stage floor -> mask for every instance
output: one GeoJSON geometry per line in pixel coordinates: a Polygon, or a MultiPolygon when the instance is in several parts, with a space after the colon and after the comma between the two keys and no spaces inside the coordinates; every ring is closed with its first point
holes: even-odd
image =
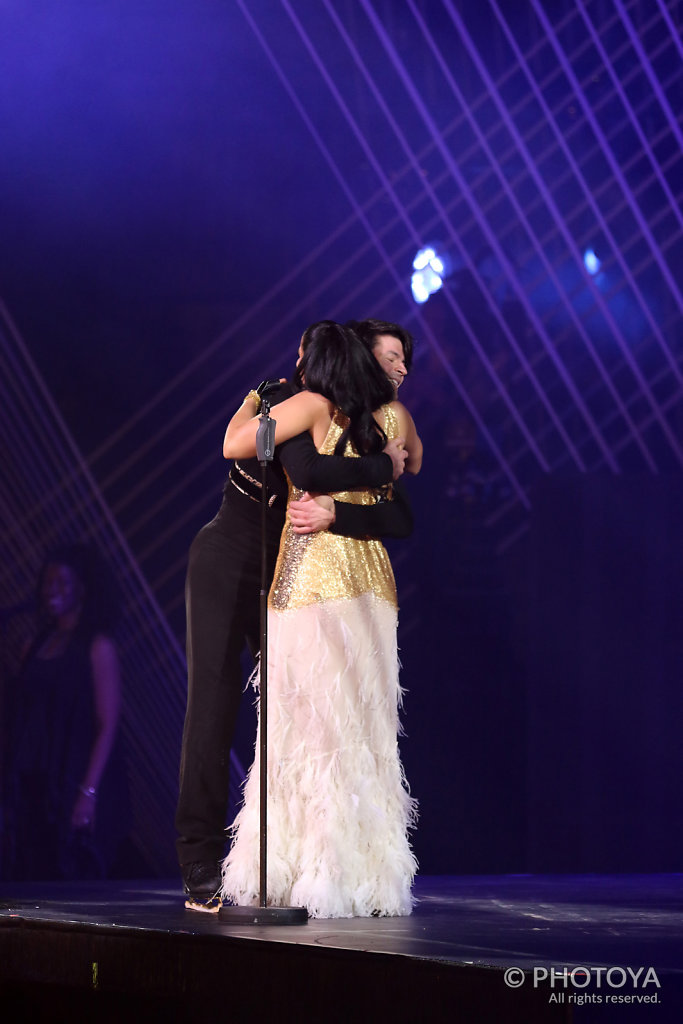
{"type": "MultiPolygon", "coordinates": [[[[310,921],[304,926],[250,926],[184,910],[178,882],[40,883],[5,886],[0,901],[0,981],[23,997],[29,984],[92,992],[92,988],[146,1000],[161,1010],[191,1006],[194,993],[204,991],[207,972],[228,988],[265,966],[267,980],[318,977],[321,999],[344,978],[363,996],[352,1019],[370,1021],[379,1006],[397,1005],[379,1020],[411,1020],[415,1009],[403,985],[422,988],[414,1004],[423,1007],[425,1020],[517,1020],[628,1021],[683,1021],[683,875],[647,876],[480,876],[419,878],[416,885],[417,906],[411,918],[310,921]],[[383,1002],[365,992],[373,977],[392,989],[383,1002]]],[[[345,1020],[349,992],[338,991],[333,1008],[299,1020],[345,1020]]],[[[225,1019],[246,1020],[246,1004],[238,1000],[237,1015],[225,1019]]],[[[293,1020],[283,1011],[276,1019],[293,1020]]]]}

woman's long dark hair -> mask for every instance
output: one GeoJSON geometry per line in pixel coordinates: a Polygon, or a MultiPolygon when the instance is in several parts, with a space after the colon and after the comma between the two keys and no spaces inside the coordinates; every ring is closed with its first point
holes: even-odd
{"type": "Polygon", "coordinates": [[[295,375],[297,383],[309,390],[323,395],[350,420],[335,447],[335,454],[343,454],[347,439],[351,441],[359,455],[380,452],[386,443],[386,435],[372,415],[373,411],[396,398],[394,388],[375,359],[352,330],[330,320],[323,320],[312,325],[305,331],[302,340],[303,354],[295,375]]]}

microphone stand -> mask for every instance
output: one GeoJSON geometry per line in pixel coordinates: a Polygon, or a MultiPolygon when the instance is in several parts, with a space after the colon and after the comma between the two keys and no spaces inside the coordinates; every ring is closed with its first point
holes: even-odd
{"type": "Polygon", "coordinates": [[[263,925],[295,925],[308,924],[308,915],[305,907],[279,907],[267,905],[267,705],[268,626],[267,603],[269,584],[267,549],[267,467],[274,457],[274,442],[276,421],[269,417],[270,402],[262,396],[260,420],[256,439],[257,455],[261,469],[261,577],[260,600],[260,711],[259,718],[260,740],[259,751],[260,801],[259,846],[259,906],[222,906],[219,912],[219,919],[233,923],[263,925]]]}

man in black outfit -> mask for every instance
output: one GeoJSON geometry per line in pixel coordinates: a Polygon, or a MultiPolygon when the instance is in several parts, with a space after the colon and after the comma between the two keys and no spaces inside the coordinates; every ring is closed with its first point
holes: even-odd
{"type": "MultiPolygon", "coordinates": [[[[246,641],[254,657],[259,649],[259,598],[261,582],[261,500],[260,467],[256,458],[234,461],[224,489],[222,505],[216,517],[199,531],[190,548],[186,586],[188,697],[181,752],[180,787],[176,817],[177,849],[188,909],[215,912],[219,909],[220,863],[225,853],[225,830],[229,793],[230,750],[242,691],[241,655],[246,641]]],[[[393,482],[403,471],[404,456],[395,442],[389,442],[383,453],[353,459],[318,454],[310,434],[304,433],[277,446],[276,460],[268,464],[267,548],[269,580],[273,575],[287,504],[287,482],[284,470],[299,489],[320,494],[355,488],[378,488],[393,482]]],[[[395,488],[393,501],[367,506],[336,503],[299,502],[299,532],[306,533],[325,528],[350,537],[405,537],[412,531],[412,516],[406,498],[395,488]]],[[[412,336],[397,325],[375,319],[351,324],[398,387],[411,366],[412,336]]],[[[273,406],[293,394],[291,385],[283,383],[269,389],[268,398],[273,406]]]]}

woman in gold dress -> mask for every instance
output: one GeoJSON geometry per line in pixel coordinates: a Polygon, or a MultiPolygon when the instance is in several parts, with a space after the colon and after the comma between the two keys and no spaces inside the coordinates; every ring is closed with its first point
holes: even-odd
{"type": "MultiPolygon", "coordinates": [[[[294,533],[287,517],[269,600],[268,845],[267,891],[272,905],[304,905],[312,918],[410,914],[412,906],[411,888],[416,865],[407,836],[417,814],[399,760],[397,741],[401,698],[396,641],[397,611],[395,582],[387,553],[379,540],[358,540],[326,532],[302,535],[294,533]]],[[[308,429],[321,453],[354,456],[381,449],[389,438],[402,437],[408,454],[406,469],[414,474],[420,467],[423,449],[412,420],[374,359],[352,332],[328,320],[305,331],[299,353],[298,373],[305,389],[277,406],[275,444],[308,429]]],[[[259,903],[259,766],[256,758],[245,785],[244,804],[233,825],[233,845],[223,867],[223,898],[242,905],[259,903]]],[[[254,401],[248,397],[227,428],[223,452],[228,459],[254,455],[257,420],[254,401]]],[[[379,498],[374,492],[334,493],[334,500],[368,504],[379,498]]],[[[290,502],[302,495],[290,482],[290,502]]]]}

